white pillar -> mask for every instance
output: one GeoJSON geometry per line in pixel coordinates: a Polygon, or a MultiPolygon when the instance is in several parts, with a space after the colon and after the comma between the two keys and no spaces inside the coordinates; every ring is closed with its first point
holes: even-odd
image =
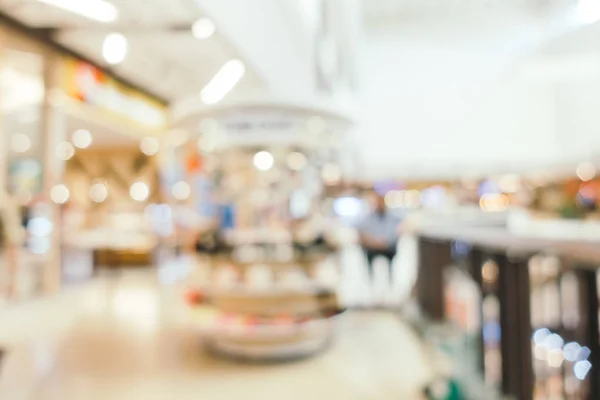
{"type": "Polygon", "coordinates": [[[62,69],[61,68],[61,60],[56,53],[47,53],[44,61],[44,77],[45,91],[41,122],[41,130],[43,157],[43,199],[50,205],[52,222],[54,227],[51,238],[51,246],[47,256],[47,262],[44,268],[42,279],[43,290],[47,293],[51,293],[60,289],[62,278],[62,254],[61,250],[62,244],[61,232],[62,222],[60,206],[51,201],[50,195],[52,188],[63,181],[65,162],[59,159],[56,154],[56,146],[66,138],[66,118],[60,110],[60,95],[62,91],[60,87],[62,69]]]}

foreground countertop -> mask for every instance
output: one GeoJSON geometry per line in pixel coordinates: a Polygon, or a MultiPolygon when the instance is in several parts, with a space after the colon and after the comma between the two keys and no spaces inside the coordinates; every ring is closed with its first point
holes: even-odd
{"type": "Polygon", "coordinates": [[[453,240],[465,242],[491,250],[497,250],[526,255],[541,252],[545,252],[570,259],[576,262],[600,265],[600,238],[587,240],[575,239],[567,239],[563,237],[542,237],[511,232],[508,228],[499,226],[478,226],[459,225],[439,227],[430,226],[420,228],[417,232],[417,236],[440,240],[453,240]]]}

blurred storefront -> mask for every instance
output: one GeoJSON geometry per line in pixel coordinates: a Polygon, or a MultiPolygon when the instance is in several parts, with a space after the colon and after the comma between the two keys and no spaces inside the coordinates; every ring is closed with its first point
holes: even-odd
{"type": "Polygon", "coordinates": [[[159,102],[119,83],[97,68],[78,59],[63,59],[61,89],[53,100],[54,111],[61,122],[56,133],[55,154],[65,164],[55,185],[52,189],[59,196],[52,201],[64,206],[62,245],[76,261],[63,257],[63,279],[76,280],[90,276],[96,265],[111,266],[126,264],[150,265],[156,244],[155,233],[146,215],[148,205],[160,203],[159,164],[157,159],[166,125],[166,107],[159,102]]]}
{"type": "MultiPolygon", "coordinates": [[[[15,296],[20,298],[58,289],[65,279],[68,261],[61,252],[86,241],[86,257],[71,257],[71,265],[79,265],[75,275],[89,274],[95,251],[115,247],[101,241],[122,236],[125,226],[138,232],[146,230],[143,220],[145,206],[158,199],[158,164],[154,156],[158,153],[166,123],[166,105],[115,80],[99,69],[10,28],[0,27],[1,60],[0,71],[0,103],[2,131],[0,150],[0,187],[11,195],[22,209],[23,228],[27,231],[27,239],[19,252],[15,296]],[[95,239],[82,235],[93,230],[100,232],[100,224],[104,229],[95,239]],[[79,238],[78,243],[68,243],[71,238],[79,238]]],[[[10,286],[9,267],[3,258],[0,264],[1,288],[10,286]]],[[[131,250],[134,254],[141,247],[149,248],[147,237],[141,237],[131,250]]]]}
{"type": "MultiPolygon", "coordinates": [[[[50,252],[50,239],[47,219],[43,219],[47,212],[40,201],[43,197],[45,176],[44,166],[45,147],[44,124],[45,72],[49,55],[47,49],[37,43],[10,30],[0,28],[0,38],[2,61],[0,65],[0,101],[2,131],[0,147],[0,188],[10,193],[22,210],[22,220],[23,228],[28,228],[23,250],[19,252],[17,259],[20,268],[17,269],[16,285],[12,286],[11,267],[7,258],[3,256],[0,265],[1,288],[19,295],[26,295],[41,291],[44,286],[43,278],[44,271],[52,256],[50,252]]],[[[18,229],[14,225],[4,229],[18,229]]]]}

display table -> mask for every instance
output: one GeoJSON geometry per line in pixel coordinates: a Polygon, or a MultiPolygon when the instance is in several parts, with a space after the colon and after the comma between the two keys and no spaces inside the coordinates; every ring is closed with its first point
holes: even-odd
{"type": "Polygon", "coordinates": [[[262,257],[260,261],[237,261],[235,257],[223,254],[212,257],[208,280],[203,284],[192,284],[192,289],[188,295],[192,315],[202,333],[206,346],[211,352],[237,359],[257,361],[279,361],[309,356],[326,347],[333,335],[335,317],[343,311],[339,308],[335,286],[317,282],[312,271],[318,270],[326,254],[314,254],[285,261],[274,260],[262,257]]]}

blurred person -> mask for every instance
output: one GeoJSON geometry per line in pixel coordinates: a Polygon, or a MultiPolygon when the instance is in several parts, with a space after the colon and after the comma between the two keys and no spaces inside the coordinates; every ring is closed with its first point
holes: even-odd
{"type": "Polygon", "coordinates": [[[17,203],[13,197],[3,189],[0,189],[0,255],[4,256],[6,263],[6,281],[1,284],[6,286],[4,289],[6,297],[10,298],[16,293],[17,283],[17,277],[19,258],[19,249],[23,244],[25,237],[25,232],[22,223],[22,218],[20,209],[17,203]]]}
{"type": "Polygon", "coordinates": [[[375,259],[379,257],[385,258],[389,263],[389,275],[390,285],[393,285],[393,264],[397,251],[401,220],[389,212],[385,204],[384,198],[379,195],[374,195],[374,208],[358,226],[360,244],[366,255],[370,278],[373,280],[373,264],[375,259]]]}

